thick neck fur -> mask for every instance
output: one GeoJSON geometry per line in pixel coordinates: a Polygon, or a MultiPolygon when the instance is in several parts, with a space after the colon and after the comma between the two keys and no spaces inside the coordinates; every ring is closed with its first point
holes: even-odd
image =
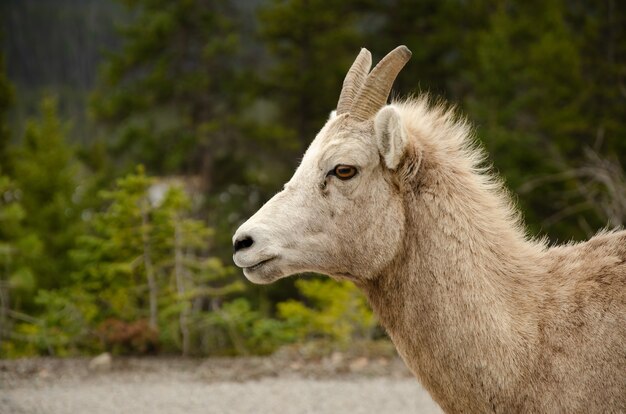
{"type": "Polygon", "coordinates": [[[519,407],[526,405],[523,387],[530,372],[538,317],[535,313],[539,299],[532,293],[542,290],[536,286],[545,250],[542,244],[527,240],[511,207],[507,194],[486,174],[475,169],[480,155],[468,147],[466,127],[441,110],[428,110],[424,101],[402,107],[408,121],[406,126],[413,144],[399,174],[403,182],[398,185],[404,201],[407,233],[396,257],[378,276],[363,287],[379,317],[407,364],[442,407],[448,412],[477,412],[498,411],[517,398],[519,407]]]}

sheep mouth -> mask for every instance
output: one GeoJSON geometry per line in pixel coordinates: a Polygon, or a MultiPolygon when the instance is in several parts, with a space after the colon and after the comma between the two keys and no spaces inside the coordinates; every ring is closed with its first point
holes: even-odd
{"type": "Polygon", "coordinates": [[[266,264],[276,259],[277,258],[276,256],[261,261],[254,265],[247,267],[244,268],[244,270],[251,272],[259,269],[266,264]]]}

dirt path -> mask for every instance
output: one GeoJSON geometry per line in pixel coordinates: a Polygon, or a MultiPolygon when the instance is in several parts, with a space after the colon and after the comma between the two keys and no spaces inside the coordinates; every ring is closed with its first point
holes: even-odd
{"type": "Polygon", "coordinates": [[[46,359],[15,361],[0,361],[0,413],[22,414],[125,413],[137,414],[254,413],[355,413],[394,413],[437,413],[441,412],[414,379],[409,376],[400,361],[370,361],[362,359],[335,362],[327,360],[289,363],[267,358],[185,360],[160,358],[115,360],[111,368],[96,371],[87,369],[88,361],[79,359],[64,360],[46,359]]]}

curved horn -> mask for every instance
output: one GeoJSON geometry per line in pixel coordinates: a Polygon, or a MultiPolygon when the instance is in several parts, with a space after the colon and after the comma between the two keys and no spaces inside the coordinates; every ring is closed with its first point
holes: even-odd
{"type": "Polygon", "coordinates": [[[361,121],[367,120],[377,112],[381,107],[385,105],[393,84],[400,71],[405,65],[413,53],[404,45],[396,48],[384,57],[376,66],[368,76],[363,87],[358,94],[352,106],[349,111],[354,118],[361,121]]]}
{"type": "Polygon", "coordinates": [[[371,67],[371,54],[367,49],[362,48],[348,72],[344,80],[342,90],[338,102],[336,110],[337,115],[348,112],[352,106],[356,97],[364,82],[371,67]]]}

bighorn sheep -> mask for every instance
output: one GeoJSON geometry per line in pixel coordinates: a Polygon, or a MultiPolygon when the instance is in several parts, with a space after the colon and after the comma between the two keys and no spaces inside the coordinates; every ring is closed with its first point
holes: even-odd
{"type": "Polygon", "coordinates": [[[626,412],[626,231],[602,232],[587,242],[548,248],[545,241],[529,240],[509,197],[499,181],[479,165],[483,154],[473,146],[470,127],[450,110],[429,104],[427,97],[385,104],[395,78],[412,54],[402,45],[387,55],[370,73],[371,54],[363,48],[346,76],[336,110],[309,147],[292,179],[234,234],[234,260],[251,282],[268,283],[292,274],[311,271],[353,281],[365,294],[407,365],[445,411],[458,413],[513,412],[626,412]]]}

